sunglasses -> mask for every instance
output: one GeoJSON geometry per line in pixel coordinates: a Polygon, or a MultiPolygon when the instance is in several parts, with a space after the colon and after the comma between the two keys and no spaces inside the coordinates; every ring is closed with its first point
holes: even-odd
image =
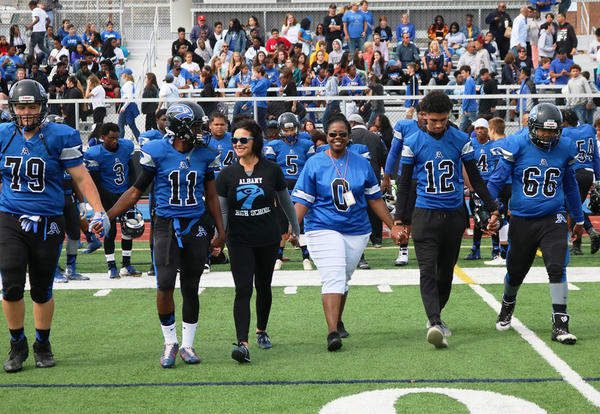
{"type": "Polygon", "coordinates": [[[329,137],[334,138],[338,136],[342,138],[344,138],[348,136],[348,133],[346,132],[338,132],[340,133],[333,132],[329,132],[328,135],[329,137]]]}
{"type": "Polygon", "coordinates": [[[235,145],[239,143],[243,144],[247,144],[249,140],[253,140],[255,138],[251,137],[245,137],[235,138],[235,137],[230,139],[233,145],[235,145]]]}

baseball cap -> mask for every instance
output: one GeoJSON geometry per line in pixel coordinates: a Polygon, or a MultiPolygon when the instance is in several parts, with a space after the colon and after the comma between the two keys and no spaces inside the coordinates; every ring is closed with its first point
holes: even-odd
{"type": "Polygon", "coordinates": [[[168,82],[172,82],[174,81],[174,77],[173,75],[169,73],[170,74],[166,74],[166,77],[165,75],[164,81],[168,82]]]}
{"type": "Polygon", "coordinates": [[[124,69],[122,72],[122,74],[126,74],[131,75],[133,74],[132,70],[128,68],[124,69]]]}
{"type": "Polygon", "coordinates": [[[473,123],[473,127],[476,128],[480,127],[489,128],[489,125],[487,120],[483,118],[479,118],[473,123]]]}
{"type": "Polygon", "coordinates": [[[329,9],[337,9],[337,7],[335,3],[331,3],[329,6],[329,9]]]}
{"type": "Polygon", "coordinates": [[[388,63],[388,67],[391,66],[398,66],[398,62],[397,61],[392,59],[392,61],[391,59],[388,63]]]}
{"type": "Polygon", "coordinates": [[[173,59],[174,63],[175,61],[182,62],[182,58],[179,56],[175,56],[173,59]]]}
{"type": "Polygon", "coordinates": [[[204,15],[200,15],[199,17],[198,15],[198,21],[205,21],[206,19],[204,15]]]}
{"type": "Polygon", "coordinates": [[[348,119],[349,122],[354,122],[360,124],[364,124],[364,120],[360,115],[355,113],[349,116],[348,119]]]}

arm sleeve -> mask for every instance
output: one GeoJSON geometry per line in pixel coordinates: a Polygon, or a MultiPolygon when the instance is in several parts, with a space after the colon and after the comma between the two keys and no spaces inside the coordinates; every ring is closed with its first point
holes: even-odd
{"type": "Polygon", "coordinates": [[[400,176],[397,185],[397,189],[394,220],[401,220],[406,224],[410,224],[413,208],[414,210],[414,204],[409,204],[408,200],[410,200],[409,194],[410,190],[410,185],[414,168],[414,164],[406,164],[402,163],[400,176]]]}
{"type": "Polygon", "coordinates": [[[392,141],[392,145],[389,152],[384,169],[384,173],[391,175],[393,171],[393,169],[397,162],[400,157],[401,152],[403,143],[403,139],[394,138],[392,141]]]}
{"type": "Polygon", "coordinates": [[[568,212],[572,216],[576,223],[583,223],[584,217],[578,186],[576,179],[575,172],[572,165],[565,169],[565,176],[563,180],[563,184],[565,193],[565,199],[568,212]]]}
{"type": "Polygon", "coordinates": [[[292,227],[292,231],[293,231],[295,235],[300,235],[300,227],[296,216],[296,212],[292,202],[291,198],[287,189],[283,189],[276,192],[279,203],[283,210],[288,220],[292,227]]]}
{"type": "Polygon", "coordinates": [[[147,169],[142,169],[141,172],[137,178],[136,182],[132,185],[137,189],[143,191],[145,191],[152,182],[153,181],[156,173],[147,169]]]}
{"type": "Polygon", "coordinates": [[[229,208],[227,198],[222,196],[218,196],[219,204],[223,222],[223,226],[226,231],[227,231],[228,219],[228,210],[229,208]]]}
{"type": "Polygon", "coordinates": [[[131,158],[128,163],[128,181],[130,185],[136,181],[136,163],[133,158],[131,158]]]}
{"type": "Polygon", "coordinates": [[[463,164],[464,166],[472,186],[483,201],[486,208],[489,212],[496,211],[498,207],[495,199],[491,197],[490,193],[483,179],[482,179],[474,159],[467,160],[463,160],[463,164]]]}
{"type": "Polygon", "coordinates": [[[598,147],[598,142],[595,138],[593,141],[594,149],[593,158],[592,163],[593,161],[593,167],[595,176],[594,180],[596,181],[600,181],[600,157],[598,147]]]}

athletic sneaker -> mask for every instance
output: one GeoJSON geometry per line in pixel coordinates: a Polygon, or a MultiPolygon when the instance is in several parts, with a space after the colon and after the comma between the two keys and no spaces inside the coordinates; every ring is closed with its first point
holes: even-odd
{"type": "Polygon", "coordinates": [[[36,367],[41,368],[45,368],[52,367],[56,365],[51,348],[49,341],[43,342],[39,342],[36,340],[33,345],[34,359],[35,359],[36,367]]]}
{"type": "Polygon", "coordinates": [[[94,238],[93,238],[88,242],[87,247],[84,251],[81,252],[81,254],[90,254],[102,247],[102,243],[98,238],[94,236],[94,238]]]}
{"type": "Polygon", "coordinates": [[[205,274],[210,273],[211,269],[211,267],[209,263],[205,263],[204,266],[204,268],[203,273],[205,274]]]}
{"type": "Polygon", "coordinates": [[[428,329],[426,337],[428,342],[434,346],[439,349],[446,348],[448,345],[441,325],[433,325],[428,329]]]}
{"type": "Polygon", "coordinates": [[[366,270],[371,269],[371,267],[368,262],[367,262],[365,258],[361,258],[358,264],[358,268],[361,269],[366,270]]]}
{"type": "Polygon", "coordinates": [[[372,243],[372,247],[375,248],[382,248],[382,244],[380,243],[372,243]]]}
{"type": "Polygon", "coordinates": [[[575,344],[577,340],[576,336],[570,333],[568,325],[569,325],[570,315],[565,313],[553,313],[552,318],[553,324],[553,328],[551,338],[552,340],[565,344],[571,345],[575,344]]]}
{"type": "Polygon", "coordinates": [[[282,268],[283,261],[280,259],[276,259],[274,267],[275,272],[276,271],[281,270],[282,268]]]}
{"type": "Polygon", "coordinates": [[[500,249],[493,249],[492,252],[492,259],[494,259],[498,257],[500,257],[501,253],[500,249]]]}
{"type": "Polygon", "coordinates": [[[574,242],[570,250],[570,253],[573,255],[582,255],[584,254],[581,248],[581,242],[574,242]]]}
{"type": "Polygon", "coordinates": [[[595,254],[600,248],[600,233],[593,229],[590,229],[589,234],[591,246],[590,250],[591,254],[595,254]]]}
{"type": "Polygon", "coordinates": [[[506,264],[506,259],[504,259],[499,255],[493,259],[489,261],[484,261],[484,264],[487,265],[501,265],[505,266],[506,264]]]}
{"type": "Polygon", "coordinates": [[[77,273],[74,271],[75,269],[74,265],[67,265],[65,269],[65,273],[64,274],[68,280],[90,280],[90,278],[81,274],[77,273]]]}
{"type": "Polygon", "coordinates": [[[336,351],[342,347],[342,340],[340,335],[341,334],[336,331],[329,333],[327,337],[327,347],[328,351],[332,351],[330,352],[336,351]]]}
{"type": "Polygon", "coordinates": [[[500,331],[505,331],[510,329],[511,325],[511,321],[515,306],[515,302],[508,303],[502,300],[502,306],[496,322],[496,329],[500,331]]]}
{"type": "Polygon", "coordinates": [[[160,365],[164,368],[170,368],[175,365],[176,357],[179,350],[179,346],[178,343],[173,343],[169,344],[164,344],[163,352],[160,358],[160,365]]]}
{"type": "Polygon", "coordinates": [[[232,358],[240,363],[247,363],[251,362],[250,357],[249,350],[246,345],[241,342],[237,343],[239,344],[234,343],[232,344],[237,346],[232,350],[232,358]]]}
{"type": "Polygon", "coordinates": [[[350,336],[350,335],[346,330],[343,321],[341,321],[341,320],[337,322],[337,331],[339,334],[341,338],[346,338],[350,336]]]}
{"type": "Polygon", "coordinates": [[[310,259],[306,258],[307,259],[303,259],[303,269],[306,271],[314,270],[313,269],[310,259]]]}
{"type": "Polygon", "coordinates": [[[68,281],[67,277],[64,276],[57,267],[54,274],[54,283],[68,283],[68,281]]]}
{"type": "Polygon", "coordinates": [[[182,347],[179,349],[179,353],[183,361],[187,364],[195,364],[200,363],[200,359],[196,353],[195,349],[192,347],[182,347]]]}
{"type": "Polygon", "coordinates": [[[408,264],[408,248],[406,247],[401,247],[399,250],[398,255],[394,263],[396,267],[397,266],[404,266],[408,264]]]}
{"type": "Polygon", "coordinates": [[[267,333],[267,332],[262,331],[264,332],[258,332],[256,333],[258,346],[262,349],[271,349],[272,345],[269,337],[267,333]]]}
{"type": "Polygon", "coordinates": [[[465,260],[481,260],[479,248],[475,250],[471,250],[471,252],[465,258],[465,260]]]}
{"type": "Polygon", "coordinates": [[[23,363],[28,357],[29,352],[27,339],[28,338],[24,337],[17,341],[10,341],[10,349],[8,357],[3,367],[6,372],[10,373],[20,371],[22,368],[23,363]]]}
{"type": "Polygon", "coordinates": [[[150,267],[147,273],[148,276],[155,276],[156,274],[155,275],[155,270],[153,265],[150,265],[150,267]]]}
{"type": "Polygon", "coordinates": [[[120,279],[120,275],[119,272],[116,267],[112,266],[108,268],[108,275],[110,279],[120,279]]]}
{"type": "Polygon", "coordinates": [[[142,273],[143,272],[138,271],[133,265],[127,265],[129,266],[125,266],[120,269],[120,276],[127,277],[127,276],[136,277],[140,277],[142,273]]]}
{"type": "MultiPolygon", "coordinates": [[[[444,321],[441,321],[441,325],[438,326],[440,326],[445,337],[449,337],[452,336],[452,333],[444,321]]],[[[427,329],[431,328],[431,323],[428,321],[427,320],[426,327],[427,329]]]]}

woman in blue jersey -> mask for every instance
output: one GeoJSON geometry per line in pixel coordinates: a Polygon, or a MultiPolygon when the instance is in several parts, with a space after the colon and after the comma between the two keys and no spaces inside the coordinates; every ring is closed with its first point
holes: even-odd
{"type": "Polygon", "coordinates": [[[312,156],[306,163],[292,194],[298,220],[304,220],[309,252],[321,275],[323,306],[328,327],[327,347],[329,351],[335,351],[342,346],[341,338],[349,336],[342,321],[342,315],[348,294],[348,283],[368,242],[371,228],[366,208],[368,204],[387,226],[391,228],[393,221],[382,198],[378,181],[367,159],[356,153],[347,150],[351,127],[343,115],[336,115],[331,117],[326,127],[327,139],[330,149],[312,156]]]}
{"type": "Polygon", "coordinates": [[[153,182],[156,205],[154,220],[154,262],[157,279],[157,308],[164,338],[164,348],[160,360],[161,367],[168,368],[174,366],[178,351],[185,363],[194,364],[200,361],[193,347],[199,312],[198,286],[211,242],[208,229],[212,224],[208,214],[214,221],[218,235],[212,242],[212,248],[223,248],[225,235],[216,192],[214,172],[220,165],[218,153],[205,145],[201,130],[204,114],[200,106],[192,102],[181,102],[170,106],[166,114],[168,135],[164,139],[151,141],[143,146],[140,162],[142,170],[135,183],[125,192],[108,212],[109,219],[113,220],[134,206],[148,186],[153,182]],[[175,307],[173,296],[178,270],[180,274],[181,293],[183,297],[182,312],[182,340],[180,348],[177,336],[175,322],[175,307]]]}

